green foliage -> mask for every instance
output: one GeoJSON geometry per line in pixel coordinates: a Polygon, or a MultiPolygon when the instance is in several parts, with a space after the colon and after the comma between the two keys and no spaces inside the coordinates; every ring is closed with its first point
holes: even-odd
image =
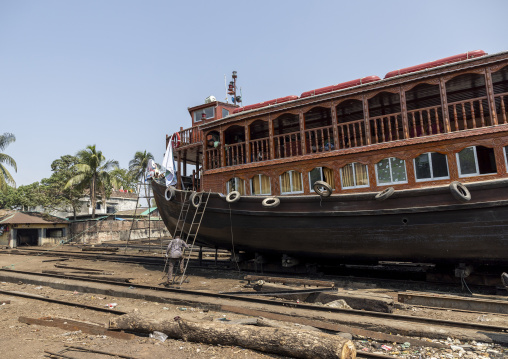
{"type": "Polygon", "coordinates": [[[125,190],[136,191],[137,180],[136,179],[129,170],[121,168],[114,168],[110,173],[112,180],[115,184],[115,188],[119,190],[121,186],[125,190]]]}
{"type": "Polygon", "coordinates": [[[44,206],[47,204],[48,198],[45,191],[45,188],[37,182],[28,185],[24,185],[17,188],[9,187],[4,191],[0,193],[0,208],[6,208],[22,210],[28,210],[39,205],[44,206]]]}
{"type": "Polygon", "coordinates": [[[111,177],[110,172],[113,168],[118,168],[118,162],[113,160],[107,160],[100,150],[98,152],[95,145],[89,145],[86,149],[82,150],[77,153],[78,163],[74,166],[77,172],[65,185],[64,189],[73,188],[80,190],[89,189],[92,209],[92,218],[95,218],[95,212],[97,196],[100,193],[103,199],[107,199],[116,183],[115,179],[111,177]]]}
{"type": "Polygon", "coordinates": [[[78,172],[75,166],[78,162],[78,158],[70,155],[65,155],[52,162],[51,166],[52,174],[49,178],[42,179],[40,184],[44,187],[47,198],[46,205],[45,207],[59,210],[72,211],[76,215],[81,205],[79,199],[84,195],[83,191],[73,187],[65,188],[65,186],[69,180],[78,174],[78,172]]]}
{"type": "Polygon", "coordinates": [[[134,178],[139,182],[145,175],[148,164],[150,160],[153,160],[153,155],[145,150],[144,152],[138,151],[135,154],[133,159],[129,163],[129,170],[134,178]]]}
{"type": "MultiPolygon", "coordinates": [[[[4,164],[8,165],[14,168],[15,171],[17,171],[17,167],[16,163],[13,158],[1,152],[0,153],[0,192],[4,192],[8,190],[8,186],[15,186],[15,182],[12,176],[6,168],[4,164]]],[[[0,135],[0,151],[3,151],[8,145],[16,140],[14,135],[10,133],[5,133],[2,135],[0,135]]]]}

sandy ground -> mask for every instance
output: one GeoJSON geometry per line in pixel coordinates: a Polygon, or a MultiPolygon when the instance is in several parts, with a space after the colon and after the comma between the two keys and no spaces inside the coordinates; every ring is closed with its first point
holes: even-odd
{"type": "MultiPolygon", "coordinates": [[[[129,341],[81,333],[69,332],[63,329],[24,324],[17,321],[20,316],[39,318],[48,316],[71,319],[99,324],[106,324],[113,315],[94,311],[49,303],[42,301],[0,294],[0,301],[10,299],[11,303],[0,306],[0,358],[45,358],[44,350],[57,352],[69,345],[78,346],[141,358],[278,358],[282,356],[261,353],[237,347],[224,347],[192,343],[169,339],[163,342],[153,338],[139,336],[129,341]]],[[[240,315],[218,312],[204,312],[196,308],[170,305],[125,298],[107,297],[103,295],[58,290],[43,286],[1,282],[0,290],[17,291],[47,296],[54,299],[87,304],[97,306],[106,306],[111,303],[117,303],[116,309],[127,312],[139,311],[143,314],[157,318],[180,316],[185,319],[195,320],[218,321],[226,319],[239,319],[240,315]]],[[[243,280],[245,272],[192,269],[189,272],[189,283],[184,283],[181,288],[217,292],[248,290],[243,288],[247,282],[243,280]]],[[[162,268],[132,264],[72,259],[63,263],[70,266],[102,269],[117,276],[134,278],[131,284],[156,285],[162,282],[162,268]]],[[[479,315],[475,313],[459,312],[409,307],[395,311],[399,314],[414,315],[468,322],[503,325],[508,326],[508,316],[492,314],[479,315]]],[[[7,251],[1,251],[0,256],[0,267],[8,266],[15,270],[39,272],[43,270],[64,271],[55,267],[56,262],[42,262],[55,257],[10,255],[7,251]]],[[[403,353],[406,357],[423,358],[460,357],[452,353],[435,354],[408,349],[403,353]]],[[[74,358],[107,358],[108,356],[73,351],[66,354],[74,358]]],[[[504,351],[508,358],[508,348],[493,347],[485,350],[486,356],[495,357],[504,351]],[[487,354],[488,349],[496,351],[487,354]]],[[[356,340],[357,348],[377,346],[371,341],[356,340]]],[[[396,297],[396,292],[377,287],[376,292],[388,294],[396,297]]],[[[463,358],[486,357],[482,354],[477,356],[470,353],[463,358]]]]}

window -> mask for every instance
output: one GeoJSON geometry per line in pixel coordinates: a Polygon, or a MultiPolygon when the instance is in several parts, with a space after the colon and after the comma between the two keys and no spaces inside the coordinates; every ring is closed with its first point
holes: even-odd
{"type": "Polygon", "coordinates": [[[368,171],[367,166],[363,164],[359,163],[351,163],[341,168],[340,175],[341,173],[342,188],[369,187],[368,171]]]}
{"type": "Polygon", "coordinates": [[[193,116],[194,122],[197,122],[202,120],[205,119],[213,118],[215,115],[215,107],[209,107],[203,109],[197,110],[193,112],[193,116]],[[205,115],[204,119],[203,117],[203,112],[205,115]]]}
{"type": "Polygon", "coordinates": [[[317,167],[315,168],[309,172],[309,182],[311,191],[313,191],[313,187],[315,182],[318,181],[324,181],[328,183],[332,188],[332,189],[335,188],[333,170],[325,167],[317,167]]]}
{"type": "Polygon", "coordinates": [[[229,115],[229,111],[228,110],[223,108],[222,111],[222,118],[227,117],[229,115]]]}
{"type": "Polygon", "coordinates": [[[102,206],[100,202],[97,202],[96,205],[96,210],[100,210],[102,206]]]}
{"type": "Polygon", "coordinates": [[[281,194],[298,193],[303,193],[303,189],[302,174],[299,172],[292,170],[283,173],[280,177],[281,189],[281,194]]]}
{"type": "Polygon", "coordinates": [[[401,183],[407,183],[405,161],[394,157],[384,159],[377,163],[375,167],[376,171],[377,181],[379,185],[385,185],[401,183]]]}
{"type": "Polygon", "coordinates": [[[250,180],[251,186],[251,193],[254,195],[269,195],[271,194],[271,190],[270,179],[268,176],[261,174],[257,175],[256,175],[250,180]]]}
{"type": "Polygon", "coordinates": [[[456,155],[458,164],[459,176],[464,177],[497,173],[497,169],[495,161],[494,149],[481,146],[472,146],[464,149],[456,155]]]}
{"type": "Polygon", "coordinates": [[[233,192],[234,191],[238,191],[241,195],[245,195],[245,181],[240,178],[236,177],[231,179],[227,182],[227,193],[233,192]]]}
{"type": "Polygon", "coordinates": [[[432,152],[422,154],[416,158],[414,160],[415,173],[416,181],[423,181],[435,179],[445,179],[449,178],[447,159],[446,155],[440,153],[432,152]]]}

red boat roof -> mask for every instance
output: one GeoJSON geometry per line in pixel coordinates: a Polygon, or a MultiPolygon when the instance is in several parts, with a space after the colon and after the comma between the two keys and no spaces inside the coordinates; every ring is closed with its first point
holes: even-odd
{"type": "Polygon", "coordinates": [[[298,96],[292,95],[293,96],[288,96],[275,99],[258,103],[238,108],[234,110],[233,109],[233,114],[235,113],[239,113],[239,112],[251,110],[264,107],[271,105],[278,104],[298,99],[298,96]]]}
{"type": "Polygon", "coordinates": [[[361,78],[338,84],[316,89],[302,93],[300,97],[301,98],[317,95],[342,89],[346,88],[360,85],[372,82],[382,80],[377,76],[370,76],[361,78]]]}
{"type": "Polygon", "coordinates": [[[392,77],[422,70],[439,66],[451,63],[465,60],[482,56],[488,54],[482,50],[474,50],[476,51],[471,51],[457,55],[452,56],[430,62],[425,63],[397,70],[392,71],[386,74],[384,78],[386,79],[392,77]]]}

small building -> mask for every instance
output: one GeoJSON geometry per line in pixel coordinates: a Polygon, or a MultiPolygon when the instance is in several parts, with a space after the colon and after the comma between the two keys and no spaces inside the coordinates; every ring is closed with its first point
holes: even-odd
{"type": "Polygon", "coordinates": [[[67,240],[68,232],[69,222],[65,219],[50,215],[36,212],[12,212],[0,218],[0,246],[7,246],[12,248],[22,246],[40,246],[46,244],[55,244],[67,240]]]}

